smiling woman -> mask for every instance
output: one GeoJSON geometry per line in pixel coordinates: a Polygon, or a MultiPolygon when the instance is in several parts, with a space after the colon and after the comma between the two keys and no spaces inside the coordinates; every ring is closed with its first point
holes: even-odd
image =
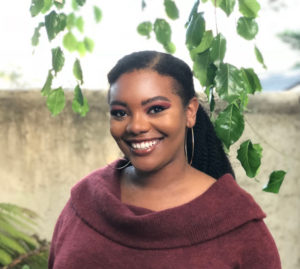
{"type": "Polygon", "coordinates": [[[143,51],[128,55],[121,59],[108,75],[110,86],[108,99],[110,108],[110,132],[126,157],[88,175],[72,189],[71,197],[60,216],[54,232],[48,268],[113,268],[175,268],[182,269],[207,268],[211,269],[236,268],[276,269],[281,268],[279,256],[273,239],[263,221],[265,215],[250,195],[243,190],[236,184],[230,163],[208,117],[197,101],[193,83],[193,74],[186,63],[168,54],[151,51],[143,51]]]}

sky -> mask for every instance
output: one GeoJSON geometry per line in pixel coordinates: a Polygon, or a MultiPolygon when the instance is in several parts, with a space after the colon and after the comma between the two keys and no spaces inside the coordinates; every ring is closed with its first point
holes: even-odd
{"type": "MultiPolygon", "coordinates": [[[[94,89],[108,89],[106,75],[119,58],[134,51],[149,49],[163,51],[162,47],[155,39],[154,34],[149,40],[137,34],[136,27],[140,22],[148,20],[154,22],[156,18],[165,18],[163,0],[146,0],[147,6],[145,10],[141,11],[141,0],[88,0],[82,11],[85,21],[85,34],[95,40],[95,48],[93,53],[81,58],[84,80],[83,88],[94,89]],[[98,24],[94,24],[92,8],[94,4],[100,7],[103,13],[102,21],[98,24]]],[[[263,81],[269,80],[265,87],[274,89],[286,87],[275,81],[277,76],[290,78],[289,82],[298,77],[300,73],[291,70],[294,63],[300,60],[300,53],[290,49],[288,45],[283,43],[276,35],[285,30],[300,30],[299,12],[300,8],[300,0],[294,0],[280,1],[286,4],[277,12],[267,4],[268,0],[260,0],[261,9],[257,20],[259,24],[259,32],[254,41],[247,41],[238,36],[235,29],[235,24],[239,17],[238,11],[228,19],[222,10],[217,10],[216,19],[211,3],[200,4],[199,11],[204,11],[204,15],[207,22],[207,28],[215,31],[217,19],[218,30],[224,34],[227,39],[227,49],[225,61],[240,67],[253,67],[263,81]],[[263,69],[256,59],[253,50],[255,43],[263,54],[268,70],[263,69]]],[[[51,48],[58,46],[56,42],[49,43],[45,32],[43,30],[39,46],[34,49],[31,45],[31,39],[34,29],[43,17],[32,18],[29,11],[31,0],[12,0],[3,2],[0,11],[0,74],[2,73],[0,80],[0,89],[40,89],[43,85],[51,65],[51,48]],[[17,83],[13,83],[7,79],[8,75],[13,73],[19,76],[17,83]]],[[[180,19],[174,22],[169,20],[173,31],[172,40],[176,45],[177,49],[175,55],[191,64],[185,44],[185,32],[184,25],[195,0],[177,1],[180,12],[180,19]]],[[[54,87],[74,88],[76,84],[72,74],[72,65],[77,54],[66,52],[67,61],[63,70],[54,81],[54,87]]],[[[195,88],[200,88],[199,83],[195,88]]]]}

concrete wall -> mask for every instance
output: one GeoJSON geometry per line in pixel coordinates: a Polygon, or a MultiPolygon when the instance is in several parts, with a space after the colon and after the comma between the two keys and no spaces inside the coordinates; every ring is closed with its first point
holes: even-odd
{"type": "MultiPolygon", "coordinates": [[[[70,188],[79,180],[91,171],[108,163],[121,155],[109,134],[108,115],[105,93],[101,92],[87,92],[87,97],[90,103],[90,111],[86,117],[82,118],[71,111],[71,104],[69,100],[65,111],[57,117],[52,117],[45,106],[45,101],[38,91],[0,91],[0,202],[11,202],[37,211],[41,216],[40,234],[50,239],[56,219],[68,198],[70,188]]],[[[268,215],[266,221],[278,245],[284,269],[295,269],[300,267],[300,182],[298,174],[300,173],[300,115],[300,92],[285,92],[262,94],[251,98],[246,116],[246,130],[241,141],[251,137],[254,143],[260,142],[264,148],[261,172],[257,178],[259,182],[247,178],[237,162],[233,160],[233,165],[237,175],[238,182],[252,194],[268,215]],[[279,195],[262,192],[262,188],[267,181],[270,172],[278,169],[285,169],[288,173],[279,195]]],[[[237,154],[232,150],[230,154],[233,158],[237,154]]]]}

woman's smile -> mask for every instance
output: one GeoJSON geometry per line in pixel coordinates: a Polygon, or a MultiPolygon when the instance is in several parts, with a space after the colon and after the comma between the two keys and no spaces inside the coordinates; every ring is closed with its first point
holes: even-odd
{"type": "Polygon", "coordinates": [[[157,146],[158,146],[160,142],[163,138],[157,139],[159,138],[155,138],[153,139],[137,140],[127,141],[128,145],[130,146],[131,150],[132,153],[141,156],[145,156],[149,154],[153,151],[154,151],[157,146]]]}

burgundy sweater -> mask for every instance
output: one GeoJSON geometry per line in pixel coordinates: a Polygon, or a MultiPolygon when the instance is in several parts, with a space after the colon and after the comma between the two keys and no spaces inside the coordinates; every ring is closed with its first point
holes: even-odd
{"type": "Polygon", "coordinates": [[[116,162],[92,173],[73,187],[70,199],[63,210],[56,225],[51,246],[49,262],[49,268],[60,269],[146,269],[150,268],[177,269],[227,269],[231,268],[276,269],[281,268],[278,252],[274,241],[262,219],[266,216],[250,195],[240,188],[229,174],[224,175],[203,194],[188,203],[172,208],[156,212],[143,208],[127,205],[120,201],[119,171],[115,169],[116,162]]]}

